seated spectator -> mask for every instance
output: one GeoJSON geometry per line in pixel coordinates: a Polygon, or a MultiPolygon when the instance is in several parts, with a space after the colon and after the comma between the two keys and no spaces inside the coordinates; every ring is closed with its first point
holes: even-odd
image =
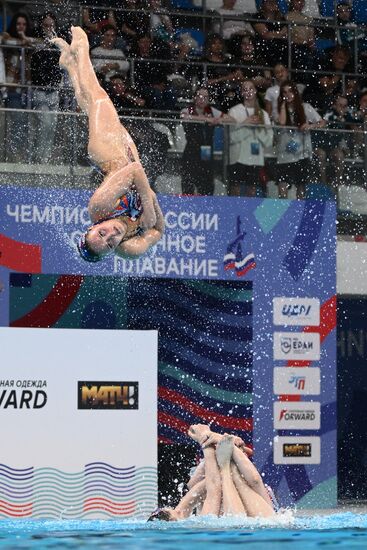
{"type": "Polygon", "coordinates": [[[279,125],[293,127],[278,131],[278,138],[276,142],[277,159],[276,168],[276,181],[278,185],[279,198],[287,198],[288,190],[292,185],[296,185],[297,199],[305,199],[306,184],[310,182],[311,168],[311,160],[313,155],[310,130],[324,127],[326,123],[312,106],[307,103],[302,103],[296,84],[290,81],[286,81],[281,84],[278,101],[279,125]]]}
{"type": "Polygon", "coordinates": [[[141,92],[146,103],[145,106],[150,109],[165,111],[176,110],[176,105],[177,101],[176,92],[168,81],[165,71],[161,71],[157,70],[152,76],[150,85],[145,87],[141,92]]]}
{"type": "Polygon", "coordinates": [[[213,31],[221,35],[225,40],[229,40],[233,35],[244,34],[254,35],[254,30],[250,23],[239,19],[244,16],[242,11],[236,7],[236,0],[223,0],[222,6],[215,11],[224,17],[222,21],[215,22],[213,26],[213,31]]]}
{"type": "Polygon", "coordinates": [[[271,146],[273,139],[273,134],[269,117],[265,110],[260,108],[255,84],[250,80],[242,82],[241,89],[243,102],[234,106],[229,110],[228,114],[236,124],[230,126],[229,168],[228,172],[229,188],[229,195],[255,196],[260,181],[261,171],[264,167],[265,162],[264,153],[265,148],[271,146]]]}
{"type": "Polygon", "coordinates": [[[115,73],[110,79],[106,86],[106,90],[115,107],[118,114],[123,114],[126,109],[141,108],[145,106],[145,100],[137,94],[134,90],[130,88],[123,74],[115,73]]]}
{"type": "Polygon", "coordinates": [[[22,9],[27,14],[31,21],[38,23],[44,13],[48,12],[53,14],[58,22],[58,31],[59,35],[67,39],[69,35],[71,26],[79,24],[80,20],[80,8],[74,0],[45,0],[42,2],[34,2],[25,4],[22,9]]]}
{"type": "Polygon", "coordinates": [[[336,35],[337,43],[348,48],[351,53],[351,61],[354,67],[358,62],[362,64],[361,72],[365,72],[367,67],[367,34],[365,30],[357,26],[353,20],[351,3],[345,1],[339,2],[336,7],[337,21],[338,26],[336,30],[336,35]],[[355,49],[355,40],[357,43],[357,58],[354,57],[355,49]]]}
{"type": "Polygon", "coordinates": [[[285,20],[279,9],[277,0],[263,0],[256,16],[258,20],[267,20],[252,24],[257,34],[256,40],[257,47],[260,57],[266,60],[266,65],[272,66],[277,63],[288,64],[288,34],[287,25],[284,24],[285,20]]]}
{"type": "Polygon", "coordinates": [[[194,46],[190,34],[182,33],[175,43],[175,47],[172,53],[174,62],[172,67],[172,71],[168,78],[176,89],[179,95],[187,96],[191,97],[192,90],[194,79],[198,80],[201,73],[200,67],[196,65],[191,64],[190,61],[197,60],[196,51],[193,47],[194,46]]]}
{"type": "Polygon", "coordinates": [[[289,10],[286,16],[286,20],[292,24],[290,28],[292,47],[292,68],[308,70],[312,70],[314,66],[314,61],[316,52],[315,47],[315,36],[314,27],[312,27],[313,18],[303,14],[304,4],[305,4],[304,0],[291,0],[289,6],[289,10]]]}
{"type": "MultiPolygon", "coordinates": [[[[204,47],[204,55],[202,59],[203,63],[208,63],[206,75],[208,85],[214,100],[216,100],[228,84],[233,83],[234,79],[238,81],[238,75],[234,75],[229,63],[231,59],[227,53],[225,43],[222,37],[217,34],[210,34],[207,37],[204,47]]],[[[204,81],[204,74],[201,80],[204,81]]]]}
{"type": "Polygon", "coordinates": [[[365,91],[360,95],[359,100],[359,104],[358,109],[355,114],[354,117],[355,122],[357,122],[361,124],[367,122],[367,91],[365,91]]]}
{"type": "Polygon", "coordinates": [[[172,44],[174,30],[172,22],[166,10],[162,6],[161,0],[148,0],[148,5],[150,12],[150,30],[152,38],[157,38],[167,43],[172,44]]]}
{"type": "Polygon", "coordinates": [[[337,46],[327,53],[322,63],[321,70],[330,73],[325,75],[317,74],[309,85],[305,89],[303,95],[305,101],[310,103],[324,115],[330,108],[334,101],[336,96],[342,94],[343,80],[343,72],[352,72],[349,64],[350,60],[350,50],[342,46],[337,46]]]}
{"type": "Polygon", "coordinates": [[[117,24],[115,18],[115,13],[112,9],[98,8],[91,8],[87,7],[82,9],[82,21],[83,27],[87,34],[92,48],[97,46],[101,32],[106,25],[112,26],[117,29],[117,24]]]}
{"type": "Polygon", "coordinates": [[[271,75],[270,70],[258,68],[266,63],[257,55],[255,42],[253,37],[248,35],[237,35],[231,39],[234,53],[233,60],[233,64],[241,66],[233,76],[233,81],[237,80],[241,81],[246,80],[253,80],[257,88],[260,93],[264,92],[271,84],[271,75]],[[234,46],[234,39],[237,39],[237,47],[234,46]]]}
{"type": "MultiPolygon", "coordinates": [[[[345,158],[351,146],[349,133],[335,132],[328,132],[323,134],[323,143],[318,149],[318,156],[320,164],[321,178],[323,181],[327,181],[326,166],[329,160],[329,166],[333,169],[333,177],[330,182],[330,184],[336,195],[338,185],[342,183],[344,179],[344,174],[345,158]]],[[[340,95],[335,98],[332,108],[325,114],[324,119],[327,123],[327,128],[341,130],[346,129],[350,129],[351,125],[354,121],[353,115],[348,108],[348,99],[344,96],[340,95]]]]}
{"type": "Polygon", "coordinates": [[[129,50],[133,47],[133,42],[139,36],[145,35],[149,33],[149,14],[141,9],[141,5],[138,0],[125,0],[124,4],[124,8],[132,10],[133,11],[115,11],[114,15],[118,31],[120,33],[127,45],[129,50]]]}
{"type": "Polygon", "coordinates": [[[159,39],[152,39],[150,35],[139,36],[134,42],[131,54],[135,59],[134,64],[134,83],[141,95],[147,86],[151,85],[154,79],[154,73],[158,71],[161,75],[163,72],[166,76],[172,72],[172,67],[170,63],[162,63],[159,59],[170,59],[170,47],[159,39]]]}
{"type": "Polygon", "coordinates": [[[117,32],[115,27],[111,25],[105,25],[102,29],[102,34],[100,46],[96,47],[91,50],[91,61],[96,73],[102,74],[107,82],[114,74],[119,73],[126,75],[129,69],[129,62],[126,60],[124,52],[120,49],[116,48],[117,32]]]}
{"type": "Polygon", "coordinates": [[[265,95],[265,109],[269,115],[272,120],[277,123],[278,119],[278,101],[280,89],[281,84],[289,79],[289,73],[287,67],[281,64],[276,64],[273,69],[275,80],[275,84],[267,89],[265,95]]]}
{"type": "Polygon", "coordinates": [[[350,110],[354,111],[358,110],[359,103],[359,99],[361,88],[361,83],[358,78],[350,77],[346,77],[345,82],[345,89],[344,94],[348,101],[348,106],[350,110]]]}
{"type": "MultiPolygon", "coordinates": [[[[33,33],[29,19],[26,13],[18,12],[13,17],[6,32],[3,35],[3,43],[10,46],[12,45],[17,46],[13,49],[5,49],[7,61],[6,66],[7,82],[12,83],[21,83],[21,71],[24,70],[25,78],[24,85],[29,81],[29,50],[25,49],[25,58],[23,59],[20,47],[28,48],[35,44],[36,40],[33,33]],[[24,67],[21,67],[22,62],[24,62],[24,67]]],[[[8,91],[8,106],[15,108],[19,107],[17,97],[21,91],[14,89],[8,91]]]]}
{"type": "Polygon", "coordinates": [[[33,153],[33,160],[37,163],[46,163],[50,160],[53,149],[57,120],[57,112],[59,108],[59,89],[61,81],[61,71],[58,63],[60,54],[58,49],[49,41],[57,35],[57,21],[53,14],[49,13],[45,13],[37,30],[37,35],[40,41],[32,55],[31,60],[31,72],[32,84],[38,88],[33,90],[33,109],[43,112],[36,116],[36,128],[34,134],[34,139],[35,149],[33,153]]]}
{"type": "Polygon", "coordinates": [[[356,158],[359,158],[363,156],[365,152],[365,134],[364,134],[367,123],[367,90],[360,95],[358,109],[355,111],[354,116],[355,133],[354,138],[353,156],[356,158]]]}
{"type": "MultiPolygon", "coordinates": [[[[21,12],[17,12],[12,18],[7,30],[3,35],[3,43],[15,48],[4,48],[5,56],[6,77],[2,80],[10,84],[21,84],[25,85],[30,83],[30,52],[29,47],[35,44],[35,40],[29,19],[26,13],[21,12]],[[22,51],[20,47],[26,48],[22,51]]],[[[7,157],[9,161],[17,161],[24,160],[24,144],[26,140],[26,127],[23,113],[7,113],[7,157]]],[[[25,109],[27,106],[27,88],[11,86],[6,89],[5,107],[12,109],[25,109]]]]}
{"type": "Polygon", "coordinates": [[[186,137],[186,144],[182,158],[181,173],[182,189],[182,193],[191,195],[195,193],[202,195],[214,195],[213,150],[214,125],[230,118],[209,103],[209,92],[207,88],[203,87],[199,87],[196,92],[193,101],[191,105],[181,111],[181,118],[185,121],[190,121],[183,124],[186,137]],[[197,120],[199,124],[192,122],[197,120]]]}

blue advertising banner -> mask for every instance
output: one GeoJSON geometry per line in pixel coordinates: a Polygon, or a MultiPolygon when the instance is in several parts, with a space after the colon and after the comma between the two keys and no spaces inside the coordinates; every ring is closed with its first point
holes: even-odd
{"type": "MultiPolygon", "coordinates": [[[[27,326],[27,315],[19,298],[27,293],[27,285],[54,285],[54,294],[68,293],[68,303],[79,300],[88,276],[124,281],[124,291],[114,285],[112,293],[129,294],[132,307],[119,326],[134,328],[160,328],[159,367],[159,404],[160,440],[167,443],[186,442],[186,426],[193,421],[209,421],[223,430],[243,434],[254,447],[256,464],[284,506],[296,503],[302,508],[336,505],[336,312],[336,265],[335,206],[332,202],[206,197],[158,197],[166,220],[165,236],[153,249],[139,259],[128,260],[111,256],[97,264],[86,264],[77,254],[75,243],[89,225],[87,206],[90,193],[84,191],[2,187],[0,206],[3,224],[0,238],[1,326],[27,326]],[[54,283],[38,280],[30,274],[60,275],[54,283]],[[151,296],[157,296],[166,308],[156,308],[151,296]],[[9,285],[9,272],[27,274],[15,277],[9,285]],[[149,320],[143,316],[147,303],[151,309],[149,320]],[[129,279],[136,282],[126,290],[129,279]]],[[[41,326],[61,326],[51,323],[41,326]]]]}

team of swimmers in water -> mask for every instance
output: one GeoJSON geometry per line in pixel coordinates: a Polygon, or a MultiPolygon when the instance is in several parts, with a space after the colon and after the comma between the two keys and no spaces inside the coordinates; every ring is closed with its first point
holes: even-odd
{"type": "Polygon", "coordinates": [[[259,517],[264,518],[273,517],[276,513],[278,506],[272,491],[264,483],[260,474],[249,458],[252,452],[244,443],[241,438],[226,434],[222,435],[211,431],[208,425],[196,424],[189,428],[188,435],[201,446],[203,458],[186,485],[188,490],[177,506],[173,508],[167,507],[159,508],[152,513],[147,520],[176,521],[190,517],[193,513],[197,515],[259,517]]]}

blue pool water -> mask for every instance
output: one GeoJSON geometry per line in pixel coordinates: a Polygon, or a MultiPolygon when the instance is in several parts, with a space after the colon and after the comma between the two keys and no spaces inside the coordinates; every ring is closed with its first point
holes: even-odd
{"type": "Polygon", "coordinates": [[[289,511],[274,520],[254,520],[223,519],[195,518],[179,523],[128,521],[60,521],[4,520],[0,521],[0,550],[17,548],[32,549],[64,549],[95,548],[99,550],[121,548],[152,550],[164,549],[181,550],[193,550],[197,547],[215,550],[226,550],[230,547],[243,547],[247,550],[285,550],[292,549],[309,550],[326,546],[328,550],[332,548],[345,549],[367,548],[367,514],[360,514],[349,512],[321,516],[295,517],[289,511]]]}

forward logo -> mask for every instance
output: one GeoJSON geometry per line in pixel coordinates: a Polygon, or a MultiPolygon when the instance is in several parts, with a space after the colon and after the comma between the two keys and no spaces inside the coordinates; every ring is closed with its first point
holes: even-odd
{"type": "Polygon", "coordinates": [[[320,403],[310,402],[296,403],[288,402],[274,402],[274,428],[277,429],[293,430],[291,429],[302,430],[316,430],[320,429],[320,403]]]}

